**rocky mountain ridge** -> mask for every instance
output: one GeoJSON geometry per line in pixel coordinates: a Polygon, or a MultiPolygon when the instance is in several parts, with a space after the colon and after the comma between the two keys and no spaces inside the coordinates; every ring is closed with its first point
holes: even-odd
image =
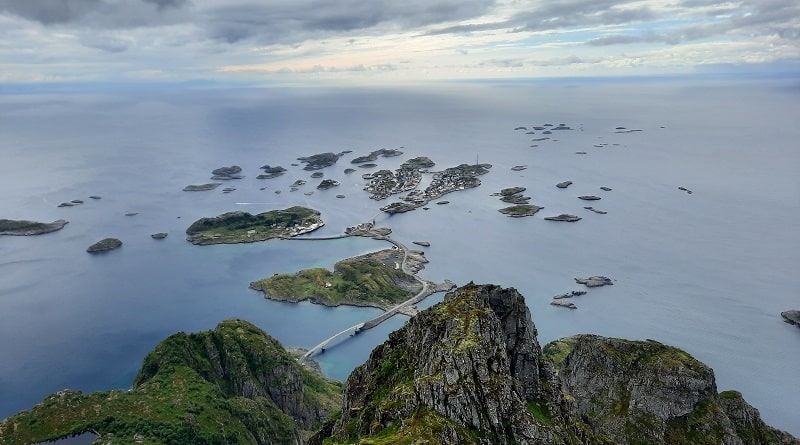
{"type": "Polygon", "coordinates": [[[442,303],[422,312],[373,351],[368,361],[352,373],[346,384],[340,417],[329,420],[318,434],[311,439],[311,444],[370,443],[483,444],[727,444],[800,444],[793,436],[766,426],[756,411],[735,392],[718,393],[712,370],[683,351],[651,341],[640,342],[581,334],[540,348],[536,336],[536,330],[522,296],[515,289],[503,289],[497,286],[469,284],[448,294],[442,303]]]}
{"type": "Polygon", "coordinates": [[[33,408],[0,422],[0,444],[27,444],[91,431],[99,434],[98,443],[195,444],[392,444],[705,445],[800,445],[798,439],[764,424],[758,412],[735,391],[717,392],[713,370],[679,349],[653,341],[634,341],[580,334],[540,347],[535,326],[523,297],[514,288],[469,284],[447,294],[444,301],[418,314],[375,349],[365,363],[353,371],[342,391],[342,386],[313,375],[286,352],[278,342],[253,325],[239,320],[224,321],[215,330],[193,334],[178,333],[168,338],[147,356],[131,390],[102,392],[86,395],[73,391],[60,391],[33,408]]]}

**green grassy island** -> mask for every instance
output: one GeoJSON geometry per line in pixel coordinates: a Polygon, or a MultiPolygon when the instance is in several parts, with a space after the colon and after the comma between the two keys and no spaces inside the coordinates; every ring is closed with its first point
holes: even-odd
{"type": "Polygon", "coordinates": [[[369,306],[386,309],[409,298],[421,290],[421,284],[412,276],[402,271],[398,266],[402,261],[403,252],[392,249],[388,249],[337,262],[334,266],[333,272],[324,268],[307,269],[292,275],[287,274],[277,275],[251,283],[250,288],[264,292],[265,296],[271,299],[296,302],[310,300],[315,303],[330,306],[346,305],[369,306]]]}
{"type": "Polygon", "coordinates": [[[211,218],[202,218],[189,226],[185,232],[189,235],[186,240],[199,245],[247,243],[268,240],[274,238],[286,238],[308,233],[324,225],[317,210],[296,206],[282,210],[273,210],[255,215],[245,212],[230,212],[211,218]]]}

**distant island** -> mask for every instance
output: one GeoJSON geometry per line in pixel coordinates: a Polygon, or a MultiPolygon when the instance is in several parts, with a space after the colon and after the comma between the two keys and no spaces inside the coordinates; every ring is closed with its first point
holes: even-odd
{"type": "Polygon", "coordinates": [[[399,266],[403,260],[403,252],[395,249],[388,249],[340,261],[335,264],[333,272],[323,268],[307,269],[292,275],[284,274],[274,276],[250,283],[250,288],[264,293],[266,297],[273,300],[298,302],[308,300],[314,303],[329,306],[349,305],[378,307],[385,310],[394,305],[406,300],[421,290],[422,286],[413,276],[402,271],[399,266]]]}
{"type": "Polygon", "coordinates": [[[68,223],[68,221],[61,219],[49,223],[45,223],[25,220],[20,220],[0,219],[0,235],[25,236],[38,235],[52,232],[60,230],[68,223]]]}
{"type": "Polygon", "coordinates": [[[310,232],[324,226],[323,222],[318,211],[300,206],[296,206],[281,210],[273,210],[255,215],[240,211],[230,212],[211,218],[202,218],[192,223],[186,231],[188,235],[187,240],[198,245],[247,243],[279,238],[291,237],[310,232]]]}
{"type": "Polygon", "coordinates": [[[520,205],[516,205],[500,209],[499,212],[511,217],[521,217],[532,216],[544,207],[542,207],[530,204],[522,204],[520,205]]]}
{"type": "Polygon", "coordinates": [[[87,253],[98,253],[116,249],[122,246],[122,241],[116,238],[106,238],[93,244],[87,249],[87,253]]]}
{"type": "Polygon", "coordinates": [[[377,160],[378,156],[387,157],[392,157],[399,156],[403,154],[403,152],[395,149],[380,149],[372,152],[368,155],[357,157],[350,161],[354,164],[365,163],[377,160]]]}
{"type": "Polygon", "coordinates": [[[208,191],[216,189],[222,183],[206,183],[208,184],[192,185],[188,185],[182,189],[184,191],[208,191]]]}
{"type": "MultiPolygon", "coordinates": [[[[476,177],[487,173],[493,165],[484,163],[482,164],[463,164],[434,173],[431,183],[423,190],[414,190],[399,199],[405,202],[394,202],[380,209],[389,214],[406,212],[424,206],[431,201],[453,192],[479,186],[482,182],[476,177]]],[[[394,178],[390,178],[389,184],[374,186],[375,193],[386,193],[382,191],[395,187],[394,178]]]]}
{"type": "Polygon", "coordinates": [[[321,169],[335,164],[338,160],[340,156],[332,152],[328,152],[305,157],[296,158],[300,161],[306,164],[303,169],[308,171],[321,169]]]}

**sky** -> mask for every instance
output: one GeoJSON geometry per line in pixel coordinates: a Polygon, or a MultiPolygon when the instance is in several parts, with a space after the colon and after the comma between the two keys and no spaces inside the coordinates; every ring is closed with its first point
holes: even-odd
{"type": "Polygon", "coordinates": [[[637,1],[615,0],[157,0],[0,0],[0,83],[57,82],[178,82],[198,80],[265,82],[409,82],[430,80],[602,76],[637,76],[738,71],[769,72],[800,72],[800,0],[655,0],[637,1]]]}

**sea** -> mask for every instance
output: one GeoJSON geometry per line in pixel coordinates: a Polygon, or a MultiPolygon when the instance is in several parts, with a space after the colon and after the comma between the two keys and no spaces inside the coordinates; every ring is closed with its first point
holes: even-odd
{"type": "MultiPolygon", "coordinates": [[[[532,80],[436,83],[409,86],[229,85],[212,83],[163,85],[0,86],[0,218],[70,222],[63,230],[35,237],[0,236],[0,419],[29,408],[51,393],[66,388],[87,392],[130,388],[145,355],[170,334],[213,329],[221,320],[237,318],[252,322],[289,347],[310,348],[333,334],[378,314],[379,309],[274,302],[247,287],[252,280],[314,267],[332,267],[338,260],[389,247],[386,242],[360,238],[305,242],[281,240],[235,245],[195,246],[185,240],[185,230],[195,219],[238,210],[254,213],[300,205],[319,210],[326,225],[312,235],[335,235],[363,221],[391,228],[400,243],[429,242],[423,249],[429,262],[419,276],[434,281],[489,283],[518,289],[525,297],[542,343],[580,333],[656,341],[680,347],[715,370],[718,390],[739,389],[769,424],[800,436],[800,328],[782,322],[780,312],[800,308],[797,270],[800,265],[800,82],[797,77],[686,76],[682,77],[532,80]],[[370,200],[362,174],[390,168],[419,155],[435,161],[432,171],[476,162],[493,164],[480,186],[446,195],[447,204],[389,216],[379,208],[398,199],[370,200]],[[322,192],[296,158],[316,153],[349,151],[335,165],[319,170],[341,185],[322,192]],[[507,205],[492,194],[519,185],[542,210],[532,217],[510,218],[497,211],[507,205]],[[574,277],[609,276],[615,283],[573,298],[575,310],[550,305],[553,295],[584,289],[574,277]],[[208,183],[213,169],[241,165],[244,177],[207,192],[183,192],[185,185],[208,183]],[[382,148],[401,150],[402,156],[377,159],[375,168],[360,168],[349,161],[382,148]],[[95,256],[85,248],[108,236],[123,240],[122,248],[95,256]],[[265,164],[289,169],[276,179],[256,179],[265,164]],[[583,218],[573,223],[543,220],[563,212],[583,218]],[[309,182],[293,193],[288,186],[299,178],[309,182]],[[57,205],[76,198],[85,202],[70,208],[57,205]],[[156,231],[169,233],[163,241],[150,238],[156,231]],[[597,195],[600,201],[581,201],[580,195],[597,195]],[[567,189],[554,187],[561,181],[573,181],[567,189]],[[571,130],[549,130],[562,124],[571,130]]],[[[325,375],[341,381],[408,318],[399,315],[362,335],[342,339],[317,356],[325,375]]],[[[438,293],[419,304],[421,310],[443,299],[438,293]]]]}

